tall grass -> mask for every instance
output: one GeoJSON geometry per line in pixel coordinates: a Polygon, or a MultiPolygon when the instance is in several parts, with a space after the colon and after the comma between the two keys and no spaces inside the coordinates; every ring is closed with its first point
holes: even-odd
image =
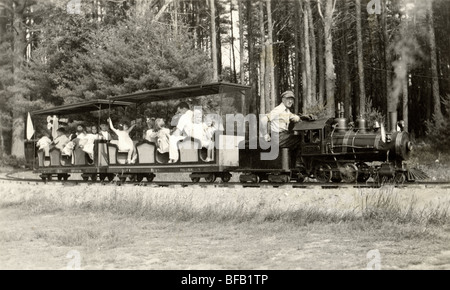
{"type": "Polygon", "coordinates": [[[11,201],[0,202],[0,208],[19,207],[32,214],[45,214],[68,210],[74,210],[84,212],[107,213],[151,220],[203,222],[239,222],[268,223],[279,222],[297,225],[305,225],[315,223],[325,223],[332,224],[352,222],[383,223],[407,224],[428,226],[450,224],[449,204],[442,203],[437,205],[430,204],[424,207],[419,206],[416,198],[412,196],[406,200],[394,192],[394,187],[386,186],[378,190],[360,190],[348,207],[328,206],[318,203],[303,204],[299,202],[291,204],[289,199],[283,203],[278,195],[284,196],[280,191],[271,192],[271,197],[262,193],[258,195],[242,193],[225,194],[213,193],[209,195],[202,195],[195,192],[163,192],[159,191],[150,193],[142,188],[130,188],[126,190],[117,186],[107,193],[103,192],[97,187],[87,187],[84,192],[75,193],[64,193],[40,194],[36,192],[28,196],[11,201]],[[205,196],[214,196],[207,201],[205,196]]]}
{"type": "Polygon", "coordinates": [[[412,195],[407,202],[401,202],[398,195],[393,192],[394,187],[389,186],[387,187],[382,187],[377,194],[367,194],[361,193],[361,203],[360,210],[362,218],[367,221],[378,222],[382,222],[387,221],[402,224],[438,225],[448,224],[450,221],[449,208],[449,204],[428,205],[428,207],[420,208],[418,206],[418,201],[416,196],[412,195]]]}

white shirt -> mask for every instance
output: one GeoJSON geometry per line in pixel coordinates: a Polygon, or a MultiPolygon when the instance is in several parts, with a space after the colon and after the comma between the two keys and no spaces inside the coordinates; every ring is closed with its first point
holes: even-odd
{"type": "Polygon", "coordinates": [[[189,110],[181,116],[176,127],[179,131],[180,130],[182,136],[192,136],[193,120],[193,111],[189,110]]]}
{"type": "Polygon", "coordinates": [[[45,147],[49,147],[49,145],[53,142],[46,136],[44,136],[38,140],[36,144],[37,145],[39,149],[43,149],[45,147]]]}
{"type": "Polygon", "coordinates": [[[157,133],[152,129],[150,129],[146,131],[145,139],[151,142],[152,142],[156,143],[157,135],[157,133]]]}
{"type": "Polygon", "coordinates": [[[63,135],[56,137],[53,142],[54,143],[56,148],[61,150],[62,151],[67,143],[69,143],[70,140],[69,139],[66,135],[63,134],[63,135]]]}
{"type": "Polygon", "coordinates": [[[289,123],[292,122],[297,122],[301,121],[299,116],[292,113],[290,111],[284,104],[285,103],[281,103],[280,105],[276,107],[268,114],[267,115],[268,118],[271,123],[271,131],[274,132],[279,132],[277,133],[288,131],[289,123]]]}
{"type": "Polygon", "coordinates": [[[111,140],[111,137],[109,132],[107,131],[100,131],[100,133],[103,137],[104,140],[111,140]]]}

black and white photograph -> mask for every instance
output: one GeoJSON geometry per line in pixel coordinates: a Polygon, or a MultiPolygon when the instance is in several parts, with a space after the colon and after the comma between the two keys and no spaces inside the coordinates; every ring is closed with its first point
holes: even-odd
{"type": "Polygon", "coordinates": [[[450,270],[450,0],[0,0],[0,270],[155,270],[155,279],[167,279],[173,288],[261,287],[279,285],[282,276],[303,275],[289,270],[450,270]]]}

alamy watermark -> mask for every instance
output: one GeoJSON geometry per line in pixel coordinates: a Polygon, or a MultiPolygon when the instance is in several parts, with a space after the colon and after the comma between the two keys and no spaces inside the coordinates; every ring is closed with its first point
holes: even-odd
{"type": "Polygon", "coordinates": [[[367,256],[366,254],[367,259],[370,259],[366,267],[367,270],[381,270],[381,255],[379,250],[377,249],[373,250],[371,250],[367,252],[367,256]]]}
{"type": "Polygon", "coordinates": [[[67,7],[67,13],[70,14],[81,14],[81,0],[72,0],[68,2],[67,7]]]}
{"type": "Polygon", "coordinates": [[[369,15],[376,14],[381,14],[381,0],[372,0],[368,3],[367,7],[367,11],[369,15]]]}
{"type": "MultiPolygon", "coordinates": [[[[279,155],[279,134],[272,132],[270,140],[265,140],[263,136],[269,132],[259,132],[257,128],[263,128],[263,121],[265,114],[261,114],[258,119],[257,114],[249,114],[245,116],[241,114],[227,114],[225,117],[226,123],[226,127],[223,126],[221,116],[217,114],[203,114],[203,108],[200,106],[195,106],[193,112],[193,125],[192,132],[186,132],[188,136],[201,140],[206,126],[213,129],[215,138],[214,147],[221,150],[245,149],[248,144],[247,148],[253,150],[259,149],[263,150],[260,154],[261,160],[275,160],[279,155]],[[248,137],[240,139],[236,137],[233,142],[226,141],[220,143],[222,132],[227,136],[248,137]],[[195,126],[201,124],[205,126],[195,126]],[[247,145],[245,139],[249,141],[247,145]]],[[[175,115],[170,123],[175,127],[179,120],[175,115]]],[[[273,116],[272,122],[279,122],[279,116],[273,116]]],[[[192,149],[189,144],[183,148],[192,149]]]]}
{"type": "Polygon", "coordinates": [[[75,250],[72,250],[67,253],[66,258],[70,259],[66,267],[67,270],[81,270],[81,255],[79,251],[75,250]]]}

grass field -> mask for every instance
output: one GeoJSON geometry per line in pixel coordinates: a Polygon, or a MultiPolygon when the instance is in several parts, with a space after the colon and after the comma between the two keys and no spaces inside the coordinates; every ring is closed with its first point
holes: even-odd
{"type": "Polygon", "coordinates": [[[450,269],[450,217],[449,213],[450,199],[449,190],[432,188],[398,189],[391,187],[361,190],[351,188],[331,190],[301,189],[204,188],[200,186],[184,188],[128,187],[89,185],[67,187],[49,184],[40,186],[0,183],[0,268],[7,269],[41,268],[64,269],[71,260],[67,255],[74,250],[81,256],[81,269],[365,269],[372,258],[367,253],[376,249],[381,255],[381,269],[450,269]]]}

